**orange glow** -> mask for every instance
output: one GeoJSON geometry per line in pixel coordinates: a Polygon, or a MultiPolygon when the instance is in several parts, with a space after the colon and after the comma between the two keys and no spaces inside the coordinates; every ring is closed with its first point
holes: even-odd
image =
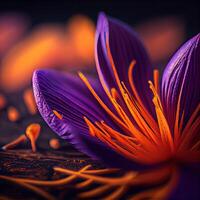
{"type": "Polygon", "coordinates": [[[31,88],[30,88],[26,90],[25,91],[23,96],[24,100],[24,101],[27,107],[27,108],[32,115],[36,114],[37,112],[37,108],[33,94],[33,92],[31,88]]]}
{"type": "Polygon", "coordinates": [[[184,23],[180,20],[175,17],[167,17],[165,18],[155,19],[144,23],[136,27],[136,29],[140,36],[145,46],[146,47],[151,58],[154,63],[167,60],[172,54],[179,46],[184,40],[185,36],[185,30],[184,23]]]}
{"type": "Polygon", "coordinates": [[[41,127],[39,124],[30,124],[26,129],[26,135],[28,139],[29,139],[31,143],[33,153],[34,152],[36,152],[36,141],[38,138],[40,133],[41,127]]]}
{"type": "Polygon", "coordinates": [[[64,47],[66,52],[66,57],[67,55],[68,59],[66,59],[66,64],[69,64],[75,67],[79,67],[84,66],[88,67],[94,64],[94,45],[95,27],[94,23],[88,18],[84,16],[80,15],[79,15],[72,17],[67,24],[66,31],[66,36],[65,41],[66,43],[64,47]]]}
{"type": "Polygon", "coordinates": [[[4,96],[0,94],[0,110],[4,108],[6,104],[6,100],[4,96]]]}
{"type": "Polygon", "coordinates": [[[27,28],[28,23],[27,19],[23,16],[11,13],[6,13],[8,14],[1,15],[0,18],[0,31],[1,29],[0,38],[0,55],[5,55],[6,51],[14,45],[24,34],[27,28]]]}
{"type": "Polygon", "coordinates": [[[50,140],[49,143],[50,147],[54,149],[59,149],[60,148],[60,144],[58,139],[54,138],[50,140]]]}
{"type": "Polygon", "coordinates": [[[45,25],[37,27],[25,38],[20,42],[15,45],[6,55],[2,60],[2,65],[0,69],[0,84],[6,91],[10,92],[18,90],[24,88],[28,84],[30,84],[33,71],[36,69],[47,68],[60,68],[68,70],[70,69],[86,67],[88,68],[94,64],[94,41],[95,27],[92,21],[88,18],[84,16],[79,15],[71,18],[64,29],[64,26],[52,25],[45,25]]]}
{"type": "Polygon", "coordinates": [[[20,117],[19,111],[14,107],[12,106],[8,108],[8,114],[7,112],[8,116],[8,119],[12,122],[16,122],[20,117]]]}
{"type": "Polygon", "coordinates": [[[60,28],[56,26],[49,26],[45,25],[47,26],[41,27],[36,30],[19,44],[15,46],[3,60],[2,63],[2,67],[0,70],[0,80],[3,87],[7,90],[16,90],[22,87],[31,81],[32,74],[35,69],[47,67],[52,67],[56,65],[59,65],[58,61],[58,57],[62,49],[62,34],[60,28]]]}

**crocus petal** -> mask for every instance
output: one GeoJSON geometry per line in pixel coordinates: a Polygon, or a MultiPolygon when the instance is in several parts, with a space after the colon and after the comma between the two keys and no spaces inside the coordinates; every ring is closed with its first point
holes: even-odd
{"type": "Polygon", "coordinates": [[[151,98],[147,98],[149,92],[148,84],[148,80],[152,80],[152,71],[151,64],[148,57],[146,52],[143,46],[135,32],[130,28],[122,22],[112,18],[108,18],[103,14],[101,13],[98,19],[96,35],[95,54],[96,64],[98,73],[100,77],[106,84],[109,89],[113,87],[117,88],[113,72],[109,58],[106,46],[106,40],[109,39],[109,43],[111,52],[120,80],[124,82],[129,89],[128,74],[128,70],[130,63],[134,60],[137,62],[133,71],[133,79],[139,94],[143,101],[148,105],[151,98]]]}
{"type": "Polygon", "coordinates": [[[184,112],[184,123],[188,120],[194,110],[197,106],[200,100],[200,92],[199,88],[200,82],[199,76],[200,78],[200,34],[198,34],[183,45],[176,53],[172,58],[168,64],[164,72],[162,80],[162,99],[167,115],[170,124],[174,124],[177,106],[179,95],[182,91],[181,97],[180,106],[180,116],[184,112]]]}
{"type": "Polygon", "coordinates": [[[169,200],[183,200],[187,199],[196,200],[200,199],[200,192],[199,188],[200,182],[200,176],[199,169],[183,168],[182,168],[180,172],[180,177],[176,186],[172,192],[169,198],[169,200]]]}
{"type": "MultiPolygon", "coordinates": [[[[58,135],[67,140],[71,143],[78,149],[83,152],[95,159],[101,160],[106,164],[113,167],[119,167],[127,169],[144,169],[155,166],[147,166],[142,164],[136,163],[127,159],[96,138],[91,136],[87,126],[82,117],[85,116],[94,122],[94,121],[103,119],[113,126],[112,124],[104,112],[98,105],[99,104],[91,99],[95,99],[91,95],[88,90],[79,78],[73,75],[61,73],[51,70],[39,70],[34,73],[33,78],[33,85],[34,93],[37,105],[40,112],[42,116],[47,123],[58,135]],[[60,120],[52,111],[55,110],[64,117],[60,120]]],[[[98,82],[93,81],[96,85],[93,82],[93,86],[102,96],[103,94],[99,90],[98,82]]]]}
{"type": "MultiPolygon", "coordinates": [[[[40,112],[43,117],[50,127],[61,136],[65,137],[65,133],[69,130],[71,124],[76,127],[79,127],[80,131],[87,132],[88,129],[86,124],[83,119],[83,115],[87,117],[93,121],[107,119],[106,115],[98,104],[92,96],[89,91],[86,87],[82,82],[79,77],[74,75],[65,73],[61,73],[51,70],[39,70],[34,72],[33,79],[33,83],[34,93],[37,105],[40,112]],[[63,120],[61,120],[53,113],[53,109],[63,116],[63,120]]],[[[94,88],[98,89],[96,79],[92,81],[94,88]]]]}

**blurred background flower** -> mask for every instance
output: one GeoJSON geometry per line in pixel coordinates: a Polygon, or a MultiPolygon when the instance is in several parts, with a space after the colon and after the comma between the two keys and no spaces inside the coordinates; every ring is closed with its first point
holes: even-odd
{"type": "Polygon", "coordinates": [[[18,19],[11,21],[12,15],[10,17],[4,18],[2,24],[4,23],[3,30],[5,29],[4,38],[2,37],[3,42],[1,50],[8,48],[9,44],[13,43],[1,59],[0,78],[0,82],[3,89],[7,91],[15,91],[20,89],[29,84],[34,70],[41,68],[59,68],[67,70],[71,70],[75,68],[89,68],[94,65],[94,54],[93,52],[95,27],[93,22],[88,17],[81,15],[76,15],[70,18],[67,24],[43,24],[35,27],[20,40],[18,35],[22,34],[22,25],[24,25],[23,20],[18,19]],[[15,36],[11,42],[12,34],[15,36]],[[14,30],[9,31],[10,27],[14,30]]]}
{"type": "Polygon", "coordinates": [[[98,12],[102,10],[112,16],[120,19],[128,23],[137,31],[146,47],[155,67],[162,67],[178,47],[187,39],[198,32],[198,11],[194,5],[181,3],[177,0],[170,3],[147,1],[143,0],[139,2],[121,1],[114,4],[110,2],[81,1],[75,0],[76,1],[64,2],[59,4],[55,1],[49,1],[48,4],[44,2],[20,1],[6,1],[1,3],[0,14],[0,89],[6,93],[19,91],[30,85],[32,73],[35,69],[44,68],[56,68],[62,70],[67,70],[74,71],[78,69],[86,70],[92,72],[94,68],[94,41],[95,23],[98,12]]]}

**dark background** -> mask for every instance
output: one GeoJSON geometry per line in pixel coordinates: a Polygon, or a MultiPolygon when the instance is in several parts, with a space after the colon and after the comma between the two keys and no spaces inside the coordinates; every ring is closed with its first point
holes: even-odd
{"type": "Polygon", "coordinates": [[[71,16],[78,13],[84,14],[91,17],[95,22],[99,11],[103,11],[107,14],[114,17],[118,18],[132,25],[142,22],[155,17],[160,17],[170,15],[177,16],[182,19],[183,19],[186,24],[187,37],[194,35],[199,32],[200,28],[199,19],[200,19],[199,8],[199,2],[191,0],[189,1],[181,1],[177,0],[171,1],[153,0],[138,0],[140,1],[133,0],[128,1],[124,0],[118,1],[119,0],[112,1],[98,0],[100,1],[94,0],[89,1],[87,0],[58,1],[48,0],[37,0],[33,1],[25,0],[3,0],[0,4],[0,12],[14,11],[15,12],[21,12],[27,15],[30,19],[33,25],[40,23],[47,22],[64,22],[71,16]]]}

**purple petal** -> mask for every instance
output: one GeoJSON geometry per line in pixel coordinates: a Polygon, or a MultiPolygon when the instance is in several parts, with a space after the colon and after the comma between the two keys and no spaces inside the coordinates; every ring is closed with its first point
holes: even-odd
{"type": "Polygon", "coordinates": [[[180,173],[180,177],[178,181],[177,185],[174,189],[169,198],[169,200],[189,200],[187,199],[195,200],[199,200],[200,198],[200,188],[199,190],[200,182],[200,174],[199,169],[186,168],[182,168],[180,173]]]}
{"type": "Polygon", "coordinates": [[[162,99],[164,106],[169,121],[173,126],[174,122],[176,113],[178,98],[181,91],[182,91],[181,99],[181,103],[180,116],[184,112],[184,122],[188,121],[189,118],[194,110],[197,106],[200,100],[200,89],[199,91],[200,80],[200,34],[197,35],[184,44],[176,53],[172,58],[168,64],[164,72],[162,80],[162,99]]]}
{"type": "Polygon", "coordinates": [[[151,98],[148,97],[151,95],[148,85],[148,80],[152,80],[152,71],[151,64],[148,57],[146,52],[141,42],[136,34],[133,30],[123,23],[114,19],[110,18],[106,18],[105,14],[100,14],[98,20],[96,35],[95,53],[96,59],[97,70],[100,78],[104,80],[108,88],[110,89],[113,87],[117,88],[114,76],[109,59],[107,54],[106,43],[107,38],[109,38],[109,43],[114,62],[119,76],[120,80],[124,82],[129,89],[128,74],[128,69],[130,64],[132,60],[136,60],[136,65],[133,72],[133,79],[136,86],[138,92],[141,98],[146,105],[152,105],[151,98]]]}
{"type": "MultiPolygon", "coordinates": [[[[98,139],[90,135],[86,124],[83,119],[84,115],[92,121],[101,120],[107,121],[113,128],[112,122],[104,112],[93,99],[94,99],[86,87],[79,78],[73,75],[61,73],[51,70],[39,70],[34,73],[33,78],[33,85],[34,93],[37,105],[40,112],[42,116],[47,123],[58,135],[67,140],[71,143],[78,149],[83,152],[95,159],[101,160],[106,164],[113,167],[119,167],[127,169],[135,169],[140,170],[156,166],[148,166],[132,162],[110,148],[110,147],[103,143],[98,139]],[[62,120],[57,117],[53,112],[54,109],[63,116],[62,120]]],[[[95,89],[102,95],[104,95],[99,90],[98,85],[96,81],[96,85],[95,89]]]]}
{"type": "MultiPolygon", "coordinates": [[[[65,138],[65,134],[70,128],[70,124],[74,124],[72,126],[79,127],[80,131],[87,132],[88,129],[86,124],[83,119],[83,116],[87,116],[91,121],[95,121],[104,119],[108,119],[106,114],[99,105],[86,87],[77,75],[68,74],[61,73],[51,70],[39,70],[34,73],[33,78],[33,87],[37,105],[40,112],[43,117],[50,127],[61,136],[65,138]],[[63,120],[58,119],[53,112],[54,109],[63,116],[63,120]]],[[[98,91],[102,94],[99,90],[98,85],[96,80],[92,80],[93,86],[98,91]]]]}

